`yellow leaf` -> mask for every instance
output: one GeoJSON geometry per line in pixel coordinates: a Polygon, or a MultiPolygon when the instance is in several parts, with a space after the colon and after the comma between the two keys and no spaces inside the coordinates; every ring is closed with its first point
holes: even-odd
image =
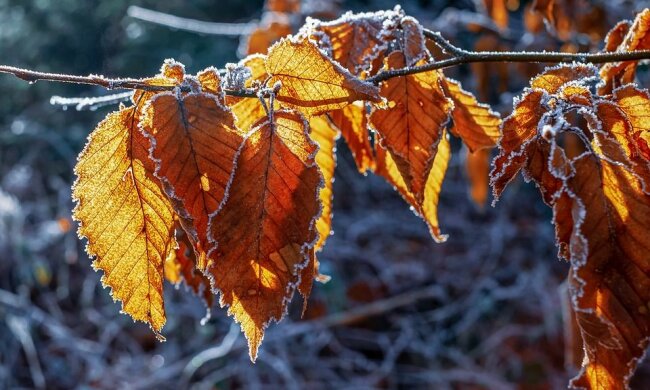
{"type": "Polygon", "coordinates": [[[138,131],[136,109],[132,107],[108,115],[98,126],[89,138],[89,142],[79,157],[75,171],[78,177],[73,189],[73,196],[78,201],[73,216],[80,222],[79,235],[88,238],[87,252],[96,259],[92,266],[105,272],[101,282],[112,289],[113,298],[122,301],[122,310],[137,320],[148,323],[158,336],[166,320],[163,299],[163,263],[170,249],[173,235],[173,210],[153,173],[154,167],[148,156],[149,141],[138,131]]]}
{"type": "Polygon", "coordinates": [[[271,76],[268,85],[273,86],[278,82],[282,83],[276,99],[281,102],[310,116],[341,108],[357,100],[379,101],[378,88],[357,78],[326,56],[309,40],[298,41],[290,39],[283,39],[269,49],[266,65],[267,73],[271,76]]]}
{"type": "Polygon", "coordinates": [[[217,244],[214,264],[209,270],[215,287],[221,291],[220,304],[229,306],[228,313],[240,323],[243,331],[248,340],[251,359],[255,360],[265,329],[272,320],[279,321],[286,312],[286,306],[300,277],[301,269],[307,266],[317,237],[315,225],[320,213],[320,203],[318,195],[322,180],[315,158],[317,147],[309,138],[307,124],[299,114],[281,110],[274,113],[272,120],[264,117],[247,137],[241,149],[227,200],[223,206],[210,220],[210,235],[217,244]]]}

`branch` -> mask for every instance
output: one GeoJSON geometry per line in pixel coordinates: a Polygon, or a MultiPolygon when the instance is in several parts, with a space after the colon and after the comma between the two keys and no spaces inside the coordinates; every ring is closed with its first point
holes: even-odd
{"type": "MultiPolygon", "coordinates": [[[[100,75],[79,76],[63,74],[39,72],[10,66],[0,65],[0,73],[5,73],[12,74],[19,78],[32,84],[40,80],[67,83],[94,85],[103,87],[110,90],[115,89],[134,89],[154,92],[173,91],[177,86],[164,86],[147,84],[145,80],[128,78],[118,79],[110,79],[100,75]]],[[[241,90],[224,90],[225,94],[230,96],[258,98],[254,91],[247,89],[241,90]]],[[[180,87],[182,91],[189,92],[189,87],[180,87]]]]}
{"type": "Polygon", "coordinates": [[[130,6],[127,10],[128,16],[144,21],[180,30],[203,34],[227,36],[235,36],[248,35],[256,27],[256,23],[222,23],[208,22],[185,18],[156,11],[151,10],[136,6],[130,6]]]}
{"type": "MultiPolygon", "coordinates": [[[[545,63],[576,62],[598,64],[613,62],[645,60],[650,58],[650,50],[645,50],[625,52],[582,53],[538,52],[479,52],[469,51],[456,47],[448,41],[439,33],[424,29],[424,35],[453,57],[418,66],[383,71],[365,81],[376,84],[392,78],[415,74],[464,64],[482,62],[512,62],[545,63]]],[[[38,72],[4,65],[0,65],[0,73],[8,73],[31,83],[41,80],[79,84],[87,84],[100,86],[109,89],[135,89],[156,92],[175,90],[176,86],[159,86],[147,84],[143,79],[110,79],[100,75],[79,76],[62,74],[38,72]]],[[[225,89],[224,94],[231,96],[253,98],[258,98],[256,91],[252,89],[232,90],[225,89]]],[[[182,91],[189,92],[189,87],[181,87],[182,91]]]]}
{"type": "Polygon", "coordinates": [[[454,57],[429,63],[425,65],[413,67],[383,71],[365,81],[375,84],[392,78],[425,72],[465,64],[481,62],[511,62],[544,63],[576,62],[598,64],[613,62],[630,61],[650,59],[650,50],[642,50],[626,52],[582,53],[538,52],[481,52],[467,51],[454,46],[437,32],[424,29],[424,35],[438,45],[447,53],[454,57]]]}

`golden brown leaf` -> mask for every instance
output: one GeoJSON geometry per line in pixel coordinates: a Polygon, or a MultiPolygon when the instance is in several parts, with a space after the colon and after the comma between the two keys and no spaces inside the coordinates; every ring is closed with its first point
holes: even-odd
{"type": "MultiPolygon", "coordinates": [[[[370,123],[379,136],[381,145],[390,152],[403,178],[409,192],[412,193],[418,203],[422,202],[424,196],[425,184],[435,156],[442,129],[448,122],[452,104],[445,96],[440,85],[442,74],[438,71],[431,71],[388,80],[382,83],[381,92],[388,101],[388,107],[384,109],[375,109],[370,117],[370,123]]],[[[401,52],[392,52],[386,60],[387,69],[403,68],[406,60],[401,52]]]]}
{"type": "Polygon", "coordinates": [[[373,150],[369,138],[368,123],[365,103],[361,103],[357,102],[335,111],[328,114],[333,124],[339,129],[349,148],[354,158],[357,168],[360,173],[364,174],[369,170],[375,170],[375,162],[373,150]]]}
{"type": "Polygon", "coordinates": [[[397,189],[406,202],[410,204],[416,213],[423,218],[427,225],[432,236],[436,242],[444,242],[448,236],[441,233],[438,217],[438,210],[437,210],[442,183],[444,179],[448,165],[451,153],[447,132],[443,129],[434,159],[425,184],[423,200],[419,202],[413,193],[408,188],[399,169],[390,152],[380,146],[377,147],[377,165],[376,174],[383,177],[397,189]]]}
{"type": "Polygon", "coordinates": [[[317,164],[323,176],[324,186],[320,191],[319,197],[322,206],[321,215],[316,223],[316,227],[319,237],[315,247],[316,251],[321,250],[330,234],[331,230],[332,216],[332,207],[334,172],[336,165],[336,141],[340,135],[339,131],[332,126],[325,116],[319,116],[310,118],[309,126],[311,139],[317,143],[319,148],[315,158],[317,164]]]}
{"type": "Polygon", "coordinates": [[[263,119],[247,137],[238,156],[237,165],[230,187],[228,200],[210,220],[210,235],[217,243],[214,264],[209,270],[214,280],[214,286],[221,291],[220,304],[230,306],[228,311],[240,325],[249,342],[250,358],[255,359],[266,328],[271,320],[278,321],[284,316],[287,304],[299,279],[300,269],[306,267],[317,237],[315,224],[320,214],[320,204],[318,193],[323,179],[314,158],[318,148],[308,137],[306,124],[300,115],[287,111],[275,111],[273,120],[263,119]]]}
{"type": "Polygon", "coordinates": [[[153,173],[154,167],[148,156],[149,142],[137,129],[138,117],[134,106],[110,114],[97,127],[90,137],[87,145],[80,155],[75,171],[78,177],[73,189],[73,196],[78,202],[73,214],[80,223],[78,234],[88,239],[87,252],[94,257],[93,267],[105,271],[101,283],[111,288],[113,299],[122,301],[122,310],[137,320],[148,323],[159,338],[163,339],[159,333],[166,321],[163,299],[163,263],[170,249],[173,236],[173,214],[171,206],[153,173]]]}
{"type": "Polygon", "coordinates": [[[322,22],[316,28],[327,36],[327,46],[331,48],[332,58],[354,75],[360,76],[363,71],[370,71],[374,59],[378,57],[383,51],[384,43],[381,38],[381,34],[383,27],[383,13],[371,13],[373,14],[346,15],[339,19],[329,22],[322,22]]]}
{"type": "MultiPolygon", "coordinates": [[[[638,14],[619,45],[616,47],[615,51],[624,52],[639,50],[646,50],[650,49],[650,9],[646,9],[638,14]]],[[[623,85],[634,81],[638,61],[624,61],[620,62],[606,63],[601,67],[600,74],[604,82],[598,91],[602,94],[610,93],[615,89],[623,85]]],[[[613,42],[617,40],[611,37],[615,36],[617,30],[613,30],[610,36],[613,42]]],[[[619,24],[615,28],[621,30],[625,28],[619,24]]],[[[608,42],[608,50],[613,45],[608,42]]]]}
{"type": "Polygon", "coordinates": [[[243,140],[242,134],[235,126],[232,113],[218,102],[215,96],[207,94],[191,94],[180,96],[173,93],[163,93],[155,96],[146,108],[141,127],[152,142],[151,156],[156,160],[156,174],[165,184],[165,189],[169,196],[177,200],[174,204],[180,218],[190,221],[188,234],[191,235],[197,254],[197,266],[204,271],[209,263],[206,254],[211,246],[207,237],[208,218],[218,208],[224,197],[234,166],[235,155],[243,140]]]}
{"type": "Polygon", "coordinates": [[[214,301],[214,296],[211,291],[210,280],[196,268],[196,257],[193,249],[193,245],[187,235],[179,225],[176,230],[177,247],[169,254],[165,262],[165,276],[170,283],[177,285],[183,281],[192,290],[194,294],[202,298],[208,309],[210,309],[214,301]]]}
{"type": "Polygon", "coordinates": [[[267,73],[272,76],[268,85],[273,86],[276,82],[281,82],[281,87],[277,95],[277,99],[288,106],[293,107],[310,116],[341,108],[357,100],[367,100],[376,102],[380,100],[377,88],[371,84],[361,81],[327,57],[309,40],[296,41],[289,39],[283,39],[269,50],[266,65],[267,73]]]}
{"type": "Polygon", "coordinates": [[[500,131],[501,119],[499,115],[491,110],[489,106],[478,102],[472,94],[462,89],[460,83],[444,77],[441,84],[446,95],[451,99],[454,105],[452,113],[453,125],[450,132],[462,139],[472,153],[485,148],[491,148],[495,146],[500,135],[500,131]]]}
{"type": "Polygon", "coordinates": [[[517,102],[514,113],[504,123],[500,154],[495,161],[493,180],[495,192],[500,192],[511,176],[521,169],[526,179],[534,181],[542,193],[544,201],[552,207],[560,255],[571,261],[570,277],[572,302],[586,355],[581,372],[572,382],[572,386],[590,389],[625,389],[640,357],[644,354],[650,340],[650,258],[646,255],[650,249],[650,236],[646,233],[650,222],[650,196],[642,191],[647,172],[639,163],[646,161],[635,144],[633,122],[645,123],[645,113],[635,119],[634,107],[643,107],[650,101],[647,95],[630,86],[621,90],[620,96],[603,96],[590,100],[576,83],[585,82],[595,84],[596,80],[576,67],[574,74],[566,67],[559,79],[556,68],[537,78],[552,81],[544,84],[532,83],[533,87],[517,102]],[[562,141],[566,131],[575,134],[580,142],[587,142],[582,153],[566,152],[562,141]],[[569,125],[565,120],[566,113],[576,111],[585,119],[584,126],[569,125]]]}

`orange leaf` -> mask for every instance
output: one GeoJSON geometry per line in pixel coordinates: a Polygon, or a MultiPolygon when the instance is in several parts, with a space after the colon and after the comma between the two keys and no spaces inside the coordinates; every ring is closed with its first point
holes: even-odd
{"type": "MultiPolygon", "coordinates": [[[[646,50],[650,49],[650,9],[646,9],[638,14],[622,40],[614,50],[620,52],[625,52],[639,50],[646,50]]],[[[634,81],[638,61],[623,61],[621,62],[606,63],[601,67],[600,74],[605,83],[598,90],[602,94],[610,93],[620,86],[634,81]]],[[[613,43],[619,39],[614,37],[626,28],[620,24],[613,29],[608,36],[607,49],[612,50],[613,43]],[[611,38],[612,43],[608,42],[611,38]]]]}
{"type": "Polygon", "coordinates": [[[423,200],[419,203],[412,192],[410,192],[390,152],[380,146],[377,149],[377,166],[376,173],[390,182],[399,192],[402,196],[413,208],[416,213],[424,219],[428,226],[431,234],[436,242],[444,242],[448,237],[440,232],[437,209],[442,183],[444,179],[448,165],[451,153],[447,132],[443,129],[434,159],[425,184],[423,200]]]}
{"type": "Polygon", "coordinates": [[[320,22],[311,28],[317,31],[321,31],[328,37],[325,41],[318,44],[322,47],[331,48],[332,58],[354,75],[360,75],[365,71],[370,71],[374,59],[378,57],[384,50],[385,44],[381,38],[384,20],[388,18],[390,13],[384,12],[353,15],[347,14],[339,19],[329,22],[320,22]]]}
{"type": "Polygon", "coordinates": [[[336,141],[340,135],[339,131],[332,126],[325,116],[319,116],[310,118],[310,133],[311,139],[319,145],[319,149],[315,159],[323,176],[324,186],[320,191],[320,199],[322,207],[321,215],[316,224],[316,228],[319,234],[319,238],[315,247],[316,251],[321,250],[330,234],[331,230],[332,216],[332,207],[334,172],[336,165],[336,141]]]}
{"type": "Polygon", "coordinates": [[[87,253],[94,258],[93,267],[104,271],[102,284],[111,288],[113,299],[122,301],[122,310],[134,319],[148,323],[159,339],[163,339],[159,333],[166,321],[163,299],[163,263],[170,249],[173,236],[173,210],[153,173],[154,167],[148,156],[149,142],[137,129],[138,117],[134,106],[109,114],[90,135],[88,143],[79,157],[75,171],[78,177],[73,189],[73,196],[78,203],[72,215],[80,222],[79,235],[88,238],[87,253]]]}
{"type": "Polygon", "coordinates": [[[165,276],[171,283],[177,285],[183,281],[198,296],[202,297],[207,308],[210,309],[214,300],[210,285],[210,280],[196,268],[196,257],[193,249],[193,245],[189,240],[186,233],[179,226],[176,230],[177,234],[178,247],[173,251],[171,251],[165,262],[165,276]]]}
{"type": "MultiPolygon", "coordinates": [[[[251,130],[254,123],[267,115],[266,111],[260,100],[256,98],[246,98],[226,96],[225,100],[227,105],[231,110],[235,118],[235,124],[244,134],[251,130]]],[[[265,67],[266,56],[262,55],[252,55],[241,60],[239,64],[248,68],[251,72],[251,76],[245,83],[245,88],[252,88],[255,84],[264,82],[268,77],[265,67]]]]}
{"type": "Polygon", "coordinates": [[[508,12],[505,0],[484,0],[483,2],[488,14],[499,28],[504,29],[508,27],[508,12]]]}
{"type": "Polygon", "coordinates": [[[320,214],[320,204],[318,193],[323,179],[314,158],[318,147],[309,140],[307,125],[299,114],[286,111],[276,111],[272,120],[265,118],[259,122],[245,140],[239,154],[227,201],[210,220],[210,235],[217,243],[214,265],[209,270],[214,280],[214,286],[221,291],[220,304],[229,306],[228,312],[240,324],[248,340],[251,359],[255,360],[265,329],[271,320],[279,321],[285,314],[287,304],[299,279],[300,269],[306,267],[317,237],[315,224],[320,214]]]}
{"type": "Polygon", "coordinates": [[[442,81],[443,89],[446,95],[453,101],[454,105],[452,113],[453,125],[451,129],[452,134],[460,137],[472,152],[485,148],[491,148],[495,146],[500,134],[499,128],[501,124],[501,120],[499,115],[491,110],[489,106],[479,103],[472,94],[462,89],[460,83],[445,77],[442,81]]]}
{"type": "MultiPolygon", "coordinates": [[[[442,75],[438,70],[391,79],[382,83],[381,92],[388,101],[388,108],[374,110],[370,117],[371,126],[375,129],[380,138],[380,144],[389,151],[405,183],[406,187],[419,204],[424,199],[425,184],[435,156],[442,129],[448,122],[452,104],[444,95],[440,85],[442,75]]],[[[406,60],[401,52],[392,52],[386,60],[387,69],[403,68],[406,60]]]]}
{"type": "Polygon", "coordinates": [[[276,82],[281,82],[281,87],[277,95],[277,99],[288,106],[293,107],[310,116],[341,108],[357,100],[368,100],[376,102],[380,100],[377,88],[371,84],[361,81],[327,57],[309,40],[296,41],[289,39],[283,39],[269,50],[266,65],[267,73],[271,76],[268,85],[273,86],[276,82]]]}
{"type": "Polygon", "coordinates": [[[144,132],[152,141],[151,155],[156,161],[156,174],[165,184],[165,189],[169,196],[177,200],[174,204],[181,219],[191,221],[188,233],[192,237],[197,255],[197,266],[204,271],[209,264],[205,254],[211,246],[207,237],[207,228],[209,215],[215,212],[224,198],[234,165],[235,156],[243,138],[235,126],[232,113],[218,102],[216,96],[200,93],[181,96],[171,93],[163,93],[155,96],[145,110],[142,125],[144,132]]]}
{"type": "Polygon", "coordinates": [[[364,174],[369,170],[375,170],[375,162],[373,150],[370,143],[367,119],[366,107],[364,103],[355,103],[338,110],[328,113],[328,115],[334,125],[339,129],[349,148],[353,156],[359,172],[364,174]]]}
{"type": "Polygon", "coordinates": [[[516,105],[514,113],[504,122],[500,153],[495,162],[495,169],[492,173],[495,192],[499,192],[516,172],[521,169],[526,179],[535,181],[546,203],[553,207],[557,239],[561,255],[571,261],[570,283],[573,308],[582,338],[585,358],[581,372],[572,382],[572,386],[593,389],[625,389],[650,340],[650,262],[650,236],[646,233],[650,222],[650,196],[642,191],[648,163],[636,147],[634,123],[639,123],[642,132],[645,114],[635,118],[635,107],[642,108],[650,102],[648,96],[630,86],[622,89],[620,96],[602,96],[592,99],[579,86],[583,84],[593,86],[599,81],[576,65],[549,70],[537,78],[545,83],[532,82],[533,86],[516,105]],[[577,139],[586,144],[582,153],[566,152],[563,140],[566,132],[577,135],[577,139]],[[566,113],[578,112],[586,124],[577,126],[566,122],[566,113]]]}

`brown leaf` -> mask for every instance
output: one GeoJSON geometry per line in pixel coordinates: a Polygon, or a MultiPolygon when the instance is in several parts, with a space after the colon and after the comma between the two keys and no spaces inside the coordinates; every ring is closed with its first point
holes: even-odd
{"type": "Polygon", "coordinates": [[[216,211],[224,198],[234,165],[235,155],[243,140],[242,134],[235,126],[232,113],[220,104],[215,96],[203,93],[190,94],[183,96],[172,93],[163,93],[155,96],[146,108],[142,123],[142,129],[152,141],[151,155],[156,160],[156,174],[165,184],[165,190],[170,197],[179,201],[173,203],[180,218],[189,221],[188,233],[192,238],[197,254],[197,267],[204,271],[208,265],[206,254],[212,245],[208,240],[207,233],[208,217],[216,211]]]}
{"type": "Polygon", "coordinates": [[[413,193],[408,188],[399,169],[390,152],[379,145],[377,149],[377,166],[376,173],[383,177],[397,189],[401,195],[413,208],[416,213],[423,218],[427,225],[433,238],[437,242],[444,242],[448,237],[440,232],[437,208],[442,184],[445,176],[451,154],[447,132],[443,129],[434,159],[425,184],[423,200],[419,202],[413,193]]]}
{"type": "Polygon", "coordinates": [[[266,65],[267,72],[271,77],[268,85],[273,86],[276,82],[281,82],[281,87],[277,95],[277,99],[288,106],[293,107],[310,116],[341,108],[357,100],[367,100],[376,102],[380,100],[377,88],[371,84],[361,81],[327,57],[309,40],[296,41],[289,39],[283,39],[269,50],[266,65]]]}
{"type": "Polygon", "coordinates": [[[328,115],[334,125],[339,129],[349,148],[354,158],[357,168],[360,173],[364,174],[369,170],[375,170],[375,162],[373,150],[369,140],[368,122],[365,103],[355,103],[338,110],[328,113],[328,115]]]}
{"type": "Polygon", "coordinates": [[[517,102],[514,113],[504,122],[500,153],[496,160],[492,178],[495,192],[500,192],[509,179],[521,169],[524,177],[535,182],[547,203],[552,207],[560,255],[571,261],[570,277],[572,304],[581,333],[585,357],[580,374],[571,382],[572,386],[591,389],[626,389],[640,357],[644,354],[650,340],[650,258],[646,255],[650,249],[650,236],[646,233],[650,222],[650,196],[643,192],[644,175],[640,163],[647,162],[636,147],[633,123],[645,123],[644,118],[626,114],[636,106],[642,107],[650,102],[648,96],[630,86],[615,97],[610,95],[591,98],[578,86],[582,83],[594,86],[598,81],[577,66],[566,67],[559,73],[555,67],[536,79],[545,83],[532,83],[533,87],[517,102]],[[562,142],[566,132],[578,135],[577,139],[586,144],[582,153],[566,152],[562,142]],[[583,126],[566,123],[566,114],[577,111],[585,120],[583,126]]]}
{"type": "Polygon", "coordinates": [[[210,235],[217,243],[214,265],[209,270],[214,280],[214,286],[221,291],[220,304],[229,306],[228,312],[240,324],[248,340],[251,359],[255,359],[266,328],[271,320],[278,321],[284,316],[287,304],[299,279],[300,269],[306,267],[317,237],[315,224],[320,214],[320,204],[318,193],[323,179],[314,158],[318,147],[309,140],[307,125],[299,114],[286,111],[276,111],[272,120],[262,119],[247,137],[240,151],[227,202],[210,220],[210,235]]]}
{"type": "Polygon", "coordinates": [[[288,21],[283,19],[271,20],[254,29],[250,34],[246,43],[246,55],[254,54],[258,53],[265,54],[271,45],[276,42],[281,38],[291,34],[292,32],[292,28],[288,21]]]}
{"type": "Polygon", "coordinates": [[[336,165],[336,140],[340,137],[340,132],[332,126],[325,116],[311,117],[309,122],[311,139],[316,142],[319,147],[315,160],[323,176],[324,187],[320,191],[319,197],[322,206],[321,215],[316,223],[316,227],[319,237],[315,247],[316,252],[321,250],[330,234],[331,230],[332,216],[332,207],[334,172],[336,165]]]}
{"type": "Polygon", "coordinates": [[[451,112],[453,121],[451,132],[462,139],[469,149],[473,152],[481,149],[494,147],[499,139],[501,120],[499,114],[492,111],[488,105],[479,103],[472,94],[462,89],[461,84],[451,79],[444,78],[441,83],[445,94],[453,101],[453,111],[451,112]]]}
{"type": "Polygon", "coordinates": [[[159,333],[166,321],[163,299],[163,263],[170,249],[173,235],[173,214],[171,206],[153,173],[154,167],[148,156],[149,142],[137,129],[138,117],[135,106],[109,114],[90,135],[88,143],[79,157],[75,171],[78,177],[73,189],[73,197],[78,202],[72,216],[80,222],[79,236],[88,238],[87,253],[94,258],[93,267],[104,271],[102,284],[111,288],[113,299],[122,301],[122,310],[134,319],[148,323],[159,339],[163,339],[159,333]]]}
{"type": "Polygon", "coordinates": [[[381,33],[383,29],[383,23],[387,15],[383,12],[354,15],[346,14],[342,18],[329,22],[321,22],[315,27],[316,31],[324,33],[327,37],[326,41],[318,44],[322,47],[328,47],[331,51],[331,57],[354,75],[360,76],[364,71],[370,71],[374,59],[378,57],[383,51],[385,44],[381,38],[381,33]]]}
{"type": "MultiPolygon", "coordinates": [[[[388,150],[400,173],[408,190],[419,204],[424,199],[425,184],[434,159],[442,130],[447,124],[452,104],[445,96],[440,85],[442,74],[438,71],[428,72],[390,79],[382,83],[381,90],[382,94],[388,101],[388,107],[384,109],[375,109],[370,117],[370,123],[379,136],[381,145],[388,150]]],[[[402,52],[392,52],[386,60],[387,69],[403,68],[406,61],[402,52]]]]}
{"type": "MultiPolygon", "coordinates": [[[[638,50],[646,50],[650,49],[650,9],[646,9],[638,14],[619,45],[614,50],[610,47],[620,38],[615,38],[616,34],[620,34],[626,27],[621,24],[617,25],[608,36],[607,50],[611,51],[626,52],[638,50]],[[609,40],[613,41],[610,44],[609,40]]],[[[601,67],[600,74],[604,82],[599,89],[599,93],[604,94],[610,93],[615,89],[625,84],[634,82],[638,61],[623,61],[619,62],[606,63],[601,67]]]]}
{"type": "Polygon", "coordinates": [[[177,285],[183,281],[192,290],[194,294],[202,298],[207,308],[210,309],[214,301],[214,296],[211,291],[210,280],[196,268],[196,257],[193,246],[184,230],[179,225],[176,230],[177,248],[170,253],[165,261],[165,276],[170,283],[177,285]]]}

